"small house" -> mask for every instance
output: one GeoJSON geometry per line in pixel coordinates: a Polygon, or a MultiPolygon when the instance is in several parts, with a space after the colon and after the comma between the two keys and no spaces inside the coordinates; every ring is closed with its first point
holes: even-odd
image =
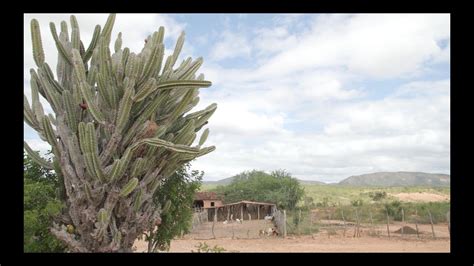
{"type": "Polygon", "coordinates": [[[194,208],[199,210],[213,208],[219,207],[223,206],[222,199],[219,198],[215,192],[197,192],[194,197],[194,201],[193,206],[194,208]]]}

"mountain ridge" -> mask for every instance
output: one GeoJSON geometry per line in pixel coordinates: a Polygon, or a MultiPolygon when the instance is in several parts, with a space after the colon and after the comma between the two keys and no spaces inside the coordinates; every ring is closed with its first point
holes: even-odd
{"type": "MultiPolygon", "coordinates": [[[[302,184],[327,185],[356,186],[388,186],[386,187],[395,186],[450,186],[450,175],[447,174],[437,173],[413,172],[405,171],[398,171],[394,172],[377,172],[350,176],[336,183],[327,183],[317,180],[307,180],[297,179],[302,184]]],[[[235,177],[235,176],[213,181],[203,181],[203,184],[226,185],[231,183],[235,177]]]]}

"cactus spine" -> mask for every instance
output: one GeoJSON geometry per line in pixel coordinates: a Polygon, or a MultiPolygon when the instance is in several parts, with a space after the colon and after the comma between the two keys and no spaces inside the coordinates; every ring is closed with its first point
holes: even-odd
{"type": "Polygon", "coordinates": [[[114,13],[108,17],[104,26],[97,25],[94,29],[92,39],[86,49],[82,41],[79,24],[75,16],[70,17],[70,29],[66,21],[61,22],[59,35],[53,22],[48,24],[58,52],[57,81],[45,59],[39,23],[35,18],[31,22],[31,32],[33,55],[37,69],[31,69],[31,106],[25,94],[24,101],[24,121],[38,132],[39,136],[53,147],[53,164],[44,160],[24,142],[24,149],[36,162],[49,169],[53,169],[61,175],[69,207],[62,213],[71,220],[75,229],[74,235],[64,233],[64,228],[57,223],[50,231],[73,251],[101,252],[120,251],[130,251],[136,237],[148,228],[169,205],[161,209],[150,200],[159,185],[182,165],[214,150],[214,146],[202,147],[209,133],[206,128],[200,138],[199,144],[193,145],[197,132],[206,125],[217,107],[215,103],[203,110],[189,113],[199,103],[199,89],[211,86],[198,71],[203,62],[202,58],[193,59],[189,57],[176,67],[185,39],[184,31],[179,37],[172,54],[164,61],[164,28],[160,27],[148,37],[143,49],[137,53],[122,45],[122,33],[111,43],[112,31],[116,17],[114,13]],[[55,114],[46,114],[40,101],[40,97],[47,99],[55,114]]]}

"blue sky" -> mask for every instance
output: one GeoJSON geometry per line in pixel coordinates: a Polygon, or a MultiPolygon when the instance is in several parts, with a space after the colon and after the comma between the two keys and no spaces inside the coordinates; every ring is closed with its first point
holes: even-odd
{"type": "MultiPolygon", "coordinates": [[[[165,26],[165,38],[166,54],[170,53],[180,32],[186,31],[186,40],[180,59],[203,57],[204,63],[200,70],[214,85],[200,91],[201,100],[196,109],[201,109],[213,102],[218,103],[218,109],[208,124],[211,133],[206,143],[218,146],[216,151],[193,162],[193,168],[205,171],[204,180],[217,180],[231,176],[245,170],[258,169],[266,171],[282,168],[299,178],[336,182],[348,176],[378,171],[418,171],[450,174],[450,18],[448,14],[117,14],[113,37],[122,31],[123,45],[138,53],[143,45],[143,40],[160,26],[165,26]]],[[[59,25],[61,20],[69,21],[69,15],[57,14],[25,14],[25,95],[30,99],[29,70],[33,65],[29,27],[30,18],[38,18],[41,27],[47,62],[55,67],[57,54],[47,24],[52,21],[59,25]]],[[[95,25],[105,23],[106,14],[77,14],[83,41],[88,44],[95,25]]],[[[49,146],[41,141],[33,130],[25,125],[25,139],[35,149],[45,151],[49,146]]]]}

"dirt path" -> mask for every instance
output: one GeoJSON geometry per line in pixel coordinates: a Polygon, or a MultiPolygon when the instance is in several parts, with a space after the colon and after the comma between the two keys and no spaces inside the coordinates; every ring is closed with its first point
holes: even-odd
{"type": "MultiPolygon", "coordinates": [[[[369,235],[367,228],[363,229],[362,237],[356,238],[353,237],[353,228],[348,228],[344,237],[341,229],[337,229],[336,235],[328,235],[327,231],[323,230],[312,236],[308,235],[304,236],[289,236],[285,238],[274,237],[260,238],[255,234],[251,234],[247,235],[249,228],[256,228],[261,227],[266,224],[256,221],[252,221],[238,225],[234,225],[235,235],[234,240],[229,233],[229,225],[216,224],[215,229],[215,234],[218,239],[211,239],[213,235],[209,233],[210,223],[204,224],[197,230],[181,239],[172,240],[171,245],[170,252],[191,252],[191,250],[197,251],[197,244],[206,242],[211,248],[217,245],[224,248],[228,252],[450,252],[450,244],[449,233],[447,229],[447,225],[441,224],[435,225],[436,239],[432,238],[430,225],[419,225],[420,235],[420,239],[415,235],[406,235],[402,238],[400,234],[393,233],[401,227],[401,223],[390,224],[391,238],[390,240],[386,234],[386,227],[381,225],[374,229],[379,235],[369,235]]],[[[143,252],[146,248],[146,243],[142,241],[136,241],[137,252],[143,252]]]]}
{"type": "Polygon", "coordinates": [[[443,195],[425,192],[421,192],[417,193],[405,193],[389,194],[399,199],[400,201],[411,202],[432,202],[445,201],[449,201],[451,196],[447,195],[443,195]]]}
{"type": "MultiPolygon", "coordinates": [[[[326,238],[318,238],[312,239],[311,236],[303,236],[299,237],[293,237],[285,239],[240,239],[238,240],[226,239],[206,240],[205,242],[212,247],[215,245],[225,248],[228,252],[450,252],[450,241],[446,239],[434,240],[411,240],[376,238],[375,237],[365,238],[355,238],[349,237],[343,238],[339,237],[330,239],[326,238]]],[[[190,250],[197,250],[196,245],[204,241],[198,240],[174,240],[171,245],[170,252],[190,252],[190,250]]]]}

